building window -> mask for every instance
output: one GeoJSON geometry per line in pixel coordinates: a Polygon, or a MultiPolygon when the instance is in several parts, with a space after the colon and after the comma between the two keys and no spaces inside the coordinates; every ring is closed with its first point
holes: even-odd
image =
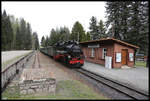
{"type": "Polygon", "coordinates": [[[129,53],[129,61],[133,61],[134,57],[133,58],[133,53],[129,53]]]}
{"type": "Polygon", "coordinates": [[[91,55],[91,57],[94,57],[95,55],[95,50],[96,49],[92,48],[91,55]]]}
{"type": "Polygon", "coordinates": [[[116,53],[116,62],[121,62],[121,53],[116,53]]]}
{"type": "Polygon", "coordinates": [[[105,59],[105,57],[107,54],[107,49],[105,48],[103,48],[102,55],[102,59],[105,59]]]}

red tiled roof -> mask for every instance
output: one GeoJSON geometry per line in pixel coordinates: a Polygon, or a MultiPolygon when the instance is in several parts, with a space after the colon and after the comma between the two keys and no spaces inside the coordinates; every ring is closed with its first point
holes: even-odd
{"type": "Polygon", "coordinates": [[[120,43],[121,43],[128,46],[135,48],[140,48],[138,46],[134,45],[128,43],[117,39],[111,38],[104,38],[97,40],[93,40],[82,42],[80,42],[80,44],[84,44],[88,43],[99,42],[103,41],[110,40],[120,43]]]}

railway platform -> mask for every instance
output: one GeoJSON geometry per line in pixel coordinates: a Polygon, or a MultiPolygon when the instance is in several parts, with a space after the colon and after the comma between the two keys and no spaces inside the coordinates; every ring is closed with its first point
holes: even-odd
{"type": "Polygon", "coordinates": [[[5,69],[8,67],[18,61],[23,57],[31,53],[33,50],[17,50],[19,51],[15,50],[17,51],[2,51],[1,54],[2,54],[1,57],[2,60],[1,61],[2,67],[1,65],[3,71],[5,69]]]}
{"type": "Polygon", "coordinates": [[[84,66],[82,68],[89,71],[94,73],[98,75],[100,75],[109,79],[122,83],[131,88],[136,89],[139,91],[141,91],[148,94],[149,92],[149,81],[148,68],[140,67],[132,68],[116,69],[109,69],[104,67],[104,66],[97,64],[92,63],[85,61],[84,66]]]}

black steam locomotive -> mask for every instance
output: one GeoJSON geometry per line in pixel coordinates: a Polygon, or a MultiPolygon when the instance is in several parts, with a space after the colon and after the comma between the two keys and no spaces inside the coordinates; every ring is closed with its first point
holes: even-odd
{"type": "Polygon", "coordinates": [[[82,51],[78,43],[79,42],[77,42],[73,40],[69,41],[61,42],[57,42],[55,45],[43,48],[40,49],[40,51],[47,55],[51,56],[56,60],[58,60],[73,67],[80,67],[84,65],[84,56],[82,51]]]}

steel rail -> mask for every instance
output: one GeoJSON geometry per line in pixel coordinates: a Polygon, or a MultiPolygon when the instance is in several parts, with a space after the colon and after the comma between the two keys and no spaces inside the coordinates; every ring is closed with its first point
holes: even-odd
{"type": "Polygon", "coordinates": [[[142,99],[149,99],[149,95],[138,91],[134,89],[132,89],[120,83],[114,81],[107,78],[93,73],[83,69],[75,69],[75,71],[80,72],[80,73],[89,77],[97,81],[97,82],[101,82],[101,83],[110,87],[113,89],[114,89],[119,92],[125,94],[127,96],[128,96],[133,99],[139,99],[137,100],[142,99]]]}
{"type": "Polygon", "coordinates": [[[35,68],[35,64],[36,58],[36,51],[34,55],[34,60],[32,66],[32,68],[35,68]]]}
{"type": "Polygon", "coordinates": [[[38,57],[37,55],[39,66],[40,69],[40,65],[39,54],[40,52],[38,52],[38,57]]]}
{"type": "Polygon", "coordinates": [[[36,68],[37,65],[39,69],[40,67],[39,54],[39,52],[36,52],[34,58],[33,65],[32,63],[32,68],[36,68]],[[35,64],[39,63],[38,64],[38,65],[35,64]]]}

